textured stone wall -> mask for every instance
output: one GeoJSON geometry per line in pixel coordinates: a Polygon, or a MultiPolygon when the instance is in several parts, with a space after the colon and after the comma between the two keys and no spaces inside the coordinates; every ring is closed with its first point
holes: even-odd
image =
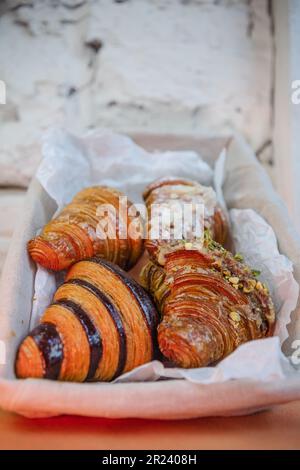
{"type": "Polygon", "coordinates": [[[267,0],[126,0],[101,0],[95,1],[73,0],[30,0],[0,2],[0,79],[5,81],[7,86],[7,104],[0,107],[0,184],[17,184],[26,186],[39,160],[39,136],[50,125],[63,125],[75,132],[99,126],[109,127],[117,130],[206,135],[217,135],[226,132],[232,124],[245,134],[263,159],[267,159],[271,129],[271,113],[273,39],[267,0]]]}

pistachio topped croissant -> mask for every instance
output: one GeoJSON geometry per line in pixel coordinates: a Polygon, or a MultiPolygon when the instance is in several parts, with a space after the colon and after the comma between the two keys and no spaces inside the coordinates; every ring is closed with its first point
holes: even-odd
{"type": "Polygon", "coordinates": [[[101,186],[83,189],[75,196],[70,204],[65,207],[56,218],[49,222],[43,229],[40,235],[29,241],[28,246],[28,251],[33,260],[47,269],[57,271],[66,269],[75,262],[96,255],[114,263],[126,270],[130,269],[136,263],[142,252],[142,221],[139,215],[136,215],[132,203],[126,200],[125,213],[119,211],[120,198],[125,196],[115,189],[101,186]],[[137,230],[129,230],[130,226],[134,226],[137,230]],[[123,234],[125,228],[125,236],[123,234]]]}
{"type": "Polygon", "coordinates": [[[148,212],[147,237],[145,242],[145,246],[151,258],[159,264],[164,265],[167,253],[182,249],[189,249],[190,243],[196,244],[200,235],[197,235],[197,224],[201,223],[203,218],[203,229],[208,229],[215,240],[222,244],[226,241],[227,233],[227,222],[222,210],[218,205],[215,192],[211,187],[204,186],[197,182],[177,177],[160,178],[155,181],[146,188],[143,195],[148,212]],[[173,209],[173,219],[177,217],[181,226],[181,230],[180,237],[176,236],[176,230],[170,221],[168,212],[173,209]],[[157,228],[157,236],[153,236],[153,232],[157,228]],[[159,207],[160,213],[154,210],[159,207]],[[181,214],[184,223],[181,223],[181,214]],[[200,207],[204,212],[199,211],[200,207]],[[191,212],[184,212],[189,209],[191,212]]]}
{"type": "Polygon", "coordinates": [[[271,336],[275,322],[275,312],[267,287],[256,278],[257,273],[244,264],[239,256],[234,256],[215,241],[205,232],[202,250],[180,250],[167,254],[164,268],[150,260],[141,273],[141,279],[144,286],[152,295],[155,300],[163,318],[158,328],[158,339],[159,347],[164,356],[179,366],[186,368],[192,368],[206,366],[225,357],[241,344],[251,340],[271,336]]]}

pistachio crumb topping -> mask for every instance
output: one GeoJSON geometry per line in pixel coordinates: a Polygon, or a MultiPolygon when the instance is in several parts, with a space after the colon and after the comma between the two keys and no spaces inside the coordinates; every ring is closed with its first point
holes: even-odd
{"type": "Polygon", "coordinates": [[[261,273],[261,271],[254,269],[251,270],[253,276],[256,277],[258,277],[261,273]]]}
{"type": "Polygon", "coordinates": [[[188,243],[184,243],[186,244],[184,245],[186,250],[189,250],[193,248],[193,244],[189,242],[186,242],[188,243]]]}
{"type": "Polygon", "coordinates": [[[235,267],[232,262],[237,261],[241,263],[245,260],[242,254],[237,252],[234,256],[218,243],[212,240],[209,230],[204,230],[204,248],[209,252],[213,251],[214,260],[212,264],[213,270],[217,270],[222,274],[223,278],[229,282],[235,289],[239,289],[247,295],[255,290],[262,294],[269,295],[269,291],[266,285],[260,281],[256,279],[262,273],[256,269],[252,269],[248,266],[244,264],[240,264],[235,267]]]}
{"type": "Polygon", "coordinates": [[[235,260],[242,262],[244,261],[244,258],[242,254],[240,253],[236,253],[234,257],[235,260]]]}
{"type": "Polygon", "coordinates": [[[235,311],[231,311],[229,315],[231,319],[235,322],[239,322],[241,318],[239,313],[235,311]]]}

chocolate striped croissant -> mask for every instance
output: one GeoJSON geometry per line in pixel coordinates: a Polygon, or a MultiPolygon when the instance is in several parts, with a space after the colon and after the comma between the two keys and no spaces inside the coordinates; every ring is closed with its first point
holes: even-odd
{"type": "Polygon", "coordinates": [[[256,279],[256,273],[220,245],[212,241],[206,232],[202,250],[183,250],[167,254],[165,266],[161,267],[151,261],[144,267],[141,276],[144,287],[152,294],[163,317],[158,329],[158,344],[163,355],[179,366],[186,368],[192,368],[206,366],[225,357],[241,344],[249,340],[262,338],[272,334],[275,321],[274,307],[267,288],[264,284],[256,279]]]}
{"type": "MultiPolygon", "coordinates": [[[[209,230],[213,239],[222,244],[225,243],[227,235],[227,222],[222,210],[217,203],[215,191],[210,187],[204,186],[197,182],[180,178],[172,177],[158,179],[146,188],[143,195],[147,209],[148,214],[147,235],[145,246],[151,258],[159,264],[164,266],[166,254],[179,249],[184,249],[189,247],[191,240],[194,244],[198,241],[195,235],[196,219],[201,219],[202,215],[197,213],[197,207],[204,206],[204,228],[209,230]],[[192,215],[190,224],[185,227],[186,233],[181,233],[181,238],[176,238],[176,235],[169,228],[165,228],[163,218],[159,218],[153,209],[158,205],[162,208],[171,208],[174,203],[175,205],[174,213],[178,212],[179,207],[184,215],[184,205],[189,204],[192,209],[192,215]],[[159,225],[159,236],[153,236],[152,229],[159,225]],[[163,231],[168,234],[166,238],[163,234],[163,231]]],[[[169,218],[166,216],[166,225],[170,224],[169,218]]]]}
{"type": "Polygon", "coordinates": [[[22,342],[18,349],[15,366],[16,375],[19,379],[29,377],[55,379],[67,381],[109,381],[130,370],[153,359],[155,350],[158,314],[150,298],[143,288],[130,278],[123,270],[107,261],[95,257],[74,264],[67,273],[66,280],[56,291],[53,302],[45,311],[39,324],[22,342]]]}
{"type": "Polygon", "coordinates": [[[96,255],[117,264],[127,271],[136,263],[142,252],[142,219],[134,214],[134,208],[131,202],[127,200],[127,205],[123,219],[118,214],[120,198],[125,195],[114,189],[106,187],[91,187],[80,191],[74,198],[71,203],[66,206],[56,218],[48,223],[43,229],[40,235],[29,241],[28,246],[28,251],[33,260],[47,269],[57,271],[66,269],[75,262],[96,255]],[[126,227],[125,237],[120,233],[126,227]],[[131,226],[137,230],[128,230],[131,226]]]}

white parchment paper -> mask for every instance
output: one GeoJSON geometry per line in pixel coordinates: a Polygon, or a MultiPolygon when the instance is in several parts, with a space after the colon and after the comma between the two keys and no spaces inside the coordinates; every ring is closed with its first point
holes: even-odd
{"type": "MultiPolygon", "coordinates": [[[[82,188],[90,185],[103,184],[115,187],[124,192],[134,202],[142,202],[141,194],[145,186],[156,178],[164,176],[179,176],[193,179],[207,185],[214,184],[219,201],[223,206],[222,185],[224,161],[226,157],[224,150],[217,163],[215,172],[193,151],[150,153],[139,147],[130,138],[105,131],[91,132],[81,139],[76,138],[61,130],[55,129],[45,135],[43,149],[43,159],[37,174],[37,178],[48,193],[56,202],[59,210],[82,188]]],[[[256,213],[250,209],[244,210],[232,209],[229,213],[232,235],[237,251],[243,254],[247,263],[261,271],[261,278],[268,284],[274,300],[277,316],[276,333],[275,337],[249,342],[243,345],[214,367],[191,369],[167,368],[157,360],[146,364],[118,378],[115,382],[140,381],[152,381],[163,377],[183,379],[200,383],[215,383],[240,378],[266,380],[281,379],[288,376],[294,372],[293,367],[281,351],[281,345],[288,335],[286,327],[289,322],[291,313],[296,305],[299,292],[299,287],[293,276],[292,262],[278,252],[276,237],[272,228],[256,213]]],[[[35,326],[62,279],[61,275],[54,275],[39,267],[35,278],[35,292],[31,320],[31,329],[35,326]]]]}

